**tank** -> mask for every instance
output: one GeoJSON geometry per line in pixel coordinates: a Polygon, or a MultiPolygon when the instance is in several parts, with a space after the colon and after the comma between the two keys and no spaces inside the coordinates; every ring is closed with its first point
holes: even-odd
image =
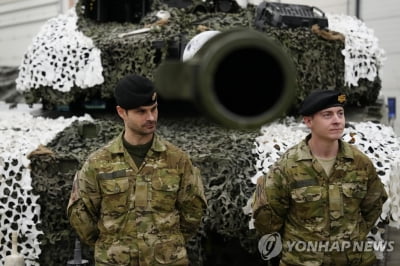
{"type": "MultiPolygon", "coordinates": [[[[233,0],[217,1],[145,1],[138,5],[131,1],[120,1],[111,8],[108,1],[79,0],[74,10],[67,15],[50,20],[38,35],[32,46],[28,50],[20,67],[17,88],[23,94],[28,104],[42,102],[45,110],[114,109],[113,90],[117,81],[126,74],[135,72],[154,80],[165,107],[176,106],[176,102],[187,102],[186,106],[196,105],[196,111],[224,126],[234,128],[256,128],[277,118],[295,114],[299,103],[310,90],[318,88],[340,89],[349,95],[350,104],[363,107],[376,101],[381,85],[378,74],[368,79],[361,77],[356,84],[349,84],[345,81],[344,62],[341,52],[344,48],[343,39],[327,38],[310,30],[303,17],[298,18],[298,27],[284,25],[280,27],[273,26],[268,21],[266,1],[258,5],[237,2],[233,0]],[[220,33],[208,38],[199,38],[210,32],[220,33]]],[[[319,32],[332,33],[326,28],[327,20],[324,14],[317,13],[309,23],[324,22],[319,32]]]]}
{"type": "MultiPolygon", "coordinates": [[[[48,21],[29,48],[19,69],[17,88],[24,96],[27,104],[42,102],[45,114],[53,116],[88,112],[94,115],[94,122],[75,122],[46,144],[47,152],[39,150],[29,155],[33,191],[42,207],[40,221],[43,232],[40,243],[42,252],[38,260],[41,265],[62,265],[72,258],[76,236],[64,215],[75,172],[79,169],[90,152],[100,147],[119,133],[122,127],[115,115],[113,91],[118,80],[128,73],[136,72],[154,81],[158,92],[160,113],[159,134],[176,144],[189,153],[194,163],[201,171],[208,203],[207,212],[197,235],[188,244],[188,253],[193,265],[266,265],[257,252],[257,235],[249,227],[250,216],[242,212],[255,188],[251,180],[257,172],[255,168],[254,141],[260,133],[261,126],[288,116],[296,116],[299,104],[311,90],[319,88],[342,90],[348,95],[349,106],[361,107],[374,104],[380,92],[379,62],[370,61],[370,76],[359,75],[354,83],[347,76],[345,60],[346,48],[344,36],[327,28],[310,27],[302,17],[300,25],[288,27],[280,20],[280,26],[269,25],[266,2],[255,4],[227,0],[209,1],[168,0],[162,1],[123,1],[79,0],[71,12],[48,21]]],[[[94,252],[82,244],[82,257],[91,260],[94,252]]],[[[318,14],[318,21],[326,22],[324,14],[318,14]]]]}

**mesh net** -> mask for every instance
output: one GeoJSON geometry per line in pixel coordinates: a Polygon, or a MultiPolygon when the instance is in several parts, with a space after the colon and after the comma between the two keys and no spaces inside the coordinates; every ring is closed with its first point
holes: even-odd
{"type": "Polygon", "coordinates": [[[365,78],[372,82],[377,77],[380,69],[383,65],[383,61],[385,60],[385,51],[378,46],[378,38],[374,35],[374,31],[366,26],[366,24],[357,18],[351,16],[332,14],[327,14],[329,22],[329,29],[335,31],[339,32],[345,35],[345,48],[341,51],[345,58],[345,81],[346,85],[358,86],[359,79],[365,78]]]}
{"type": "MultiPolygon", "coordinates": [[[[11,254],[11,239],[13,231],[17,231],[19,236],[18,250],[25,258],[25,265],[39,265],[37,261],[41,252],[40,243],[39,239],[42,232],[39,225],[40,221],[40,213],[41,207],[37,202],[39,197],[33,193],[31,182],[32,184],[31,173],[29,166],[31,161],[27,157],[29,153],[35,149],[41,144],[45,144],[53,138],[73,121],[79,118],[75,117],[66,119],[61,117],[54,120],[41,117],[34,117],[30,114],[26,112],[11,112],[8,110],[0,111],[0,190],[0,258],[4,258],[11,254]]],[[[78,119],[89,119],[88,115],[78,119]]],[[[3,260],[0,260],[0,265],[3,265],[3,260]]]]}
{"type": "Polygon", "coordinates": [[[49,87],[64,92],[69,91],[72,87],[76,86],[83,89],[103,83],[102,69],[100,54],[100,50],[95,47],[91,39],[83,35],[83,33],[77,30],[77,15],[73,7],[66,15],[62,14],[47,21],[36,36],[27,51],[20,66],[20,70],[19,75],[16,81],[17,89],[21,91],[42,87],[49,87]]]}

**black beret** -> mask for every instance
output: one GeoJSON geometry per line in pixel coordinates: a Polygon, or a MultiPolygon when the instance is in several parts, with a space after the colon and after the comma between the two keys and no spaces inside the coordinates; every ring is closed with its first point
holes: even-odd
{"type": "Polygon", "coordinates": [[[299,113],[304,116],[308,116],[313,114],[319,111],[330,107],[339,106],[344,106],[346,99],[346,95],[338,91],[328,90],[317,90],[310,93],[303,102],[300,108],[299,113]]]}
{"type": "Polygon", "coordinates": [[[116,104],[120,106],[125,109],[133,109],[142,106],[146,106],[154,104],[157,100],[157,95],[153,83],[148,79],[144,77],[134,74],[129,74],[120,80],[117,84],[114,93],[116,104]]]}

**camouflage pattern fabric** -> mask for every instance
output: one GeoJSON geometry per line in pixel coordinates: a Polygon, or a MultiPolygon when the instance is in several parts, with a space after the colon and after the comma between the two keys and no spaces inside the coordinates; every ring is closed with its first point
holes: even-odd
{"type": "Polygon", "coordinates": [[[95,246],[95,257],[96,265],[189,265],[185,243],[191,236],[195,234],[200,224],[206,205],[202,181],[198,169],[193,166],[191,160],[183,151],[156,135],[152,145],[143,163],[138,169],[130,156],[123,147],[122,133],[104,147],[91,154],[81,169],[76,175],[67,211],[70,222],[84,243],[95,246]]]}
{"type": "Polygon", "coordinates": [[[373,251],[362,251],[349,247],[342,252],[335,250],[306,250],[301,252],[288,249],[290,242],[350,243],[365,241],[368,234],[381,213],[383,204],[387,198],[386,192],[380,180],[370,159],[355,147],[340,140],[340,149],[334,166],[328,177],[323,168],[312,154],[306,143],[311,134],[306,139],[288,150],[269,170],[268,174],[259,178],[257,184],[253,199],[253,210],[256,228],[259,233],[264,234],[279,232],[282,236],[282,254],[281,265],[370,265],[376,260],[373,251]]]}

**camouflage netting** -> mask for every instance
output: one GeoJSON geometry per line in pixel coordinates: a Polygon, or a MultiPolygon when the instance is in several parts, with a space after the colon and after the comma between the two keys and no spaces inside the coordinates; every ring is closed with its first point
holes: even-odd
{"type": "Polygon", "coordinates": [[[342,50],[345,60],[345,83],[354,86],[358,86],[358,82],[360,78],[369,80],[370,81],[374,81],[376,77],[379,73],[379,69],[383,66],[383,61],[386,59],[384,50],[379,48],[378,40],[374,35],[373,30],[368,28],[362,21],[354,17],[334,14],[329,14],[327,15],[330,25],[330,30],[339,32],[345,35],[345,49],[342,50]]]}
{"type": "MultiPolygon", "coordinates": [[[[83,163],[83,159],[92,151],[110,140],[120,128],[108,123],[99,126],[99,132],[97,135],[96,128],[89,122],[85,121],[80,123],[73,123],[67,128],[61,132],[46,146],[46,150],[40,148],[32,152],[30,155],[32,175],[32,185],[35,192],[40,196],[38,202],[42,206],[41,213],[41,227],[43,231],[43,236],[41,239],[42,253],[39,259],[40,265],[64,265],[68,260],[73,259],[73,252],[76,236],[74,232],[70,227],[66,215],[66,209],[71,189],[73,177],[75,173],[83,163]]],[[[93,257],[90,250],[83,248],[83,256],[89,258],[93,257]]]]}
{"type": "Polygon", "coordinates": [[[32,45],[29,48],[29,53],[25,55],[20,70],[18,82],[18,89],[23,90],[40,86],[48,87],[63,92],[69,92],[74,85],[81,88],[88,88],[103,82],[102,71],[100,59],[100,52],[93,44],[92,40],[81,33],[77,28],[76,22],[77,18],[74,12],[70,12],[66,15],[60,15],[47,21],[47,22],[41,29],[32,45]],[[31,80],[30,77],[36,77],[31,80]]]}
{"type": "MultiPolygon", "coordinates": [[[[24,109],[16,107],[12,110],[5,109],[5,106],[0,106],[0,129],[1,133],[0,138],[0,265],[3,265],[4,258],[12,253],[11,240],[13,231],[18,232],[18,252],[25,257],[25,265],[29,266],[34,265],[38,265],[38,260],[42,247],[40,243],[43,235],[41,224],[41,212],[42,206],[46,208],[46,204],[40,205],[40,200],[35,188],[32,185],[30,162],[28,155],[31,151],[35,149],[41,144],[46,144],[55,137],[56,133],[60,132],[68,125],[78,118],[76,117],[65,119],[61,117],[57,119],[47,119],[42,117],[34,118],[28,113],[24,109]]],[[[41,187],[46,187],[46,181],[40,184],[41,187]]],[[[89,119],[86,116],[82,119],[89,119]]]]}
{"type": "MultiPolygon", "coordinates": [[[[255,266],[259,257],[256,254],[256,241],[255,234],[248,229],[249,217],[241,211],[254,189],[250,178],[255,175],[254,158],[251,148],[258,131],[227,130],[202,119],[182,119],[178,120],[162,119],[159,123],[159,134],[179,146],[190,154],[194,164],[201,169],[208,205],[207,213],[198,234],[188,245],[189,255],[194,265],[212,265],[218,259],[225,256],[224,261],[249,259],[254,261],[255,266]],[[238,257],[231,257],[236,252],[238,257]],[[225,254],[230,253],[230,258],[225,254]]],[[[40,265],[60,265],[70,259],[73,253],[73,245],[76,235],[68,223],[65,212],[75,171],[79,169],[88,154],[103,145],[119,133],[122,128],[120,121],[98,119],[95,124],[88,122],[76,122],[59,134],[45,147],[52,152],[34,152],[30,155],[32,174],[32,183],[33,189],[39,196],[38,203],[41,207],[41,226],[43,233],[41,240],[42,251],[40,258],[40,265]]],[[[84,258],[92,259],[91,251],[84,245],[84,258]]]]}
{"type": "MultiPolygon", "coordinates": [[[[88,8],[88,1],[80,0],[75,7],[77,19],[70,15],[70,19],[77,22],[76,29],[78,33],[59,31],[67,25],[73,28],[70,21],[65,21],[65,16],[51,20],[48,24],[60,23],[61,25],[44,28],[34,42],[35,49],[28,50],[21,68],[21,72],[17,85],[18,89],[24,91],[28,103],[43,101],[46,108],[100,99],[107,101],[112,99],[112,92],[115,84],[125,73],[136,72],[152,79],[155,68],[166,58],[178,59],[186,43],[199,32],[199,26],[211,30],[223,31],[236,27],[245,27],[254,28],[255,6],[250,5],[244,9],[238,9],[235,13],[215,12],[209,13],[193,12],[195,5],[201,3],[209,3],[209,1],[193,1],[193,5],[183,9],[169,7],[157,1],[153,2],[152,10],[136,24],[130,23],[105,22],[103,23],[84,17],[84,7],[88,8]],[[119,38],[119,34],[142,28],[157,21],[156,13],[160,10],[167,10],[172,14],[167,24],[154,28],[148,33],[119,38]],[[64,72],[69,67],[74,68],[77,64],[78,68],[89,63],[88,71],[91,83],[79,82],[79,75],[74,71],[64,72]],[[43,59],[34,66],[45,68],[41,71],[31,70],[27,65],[39,56],[43,59]],[[82,55],[79,48],[77,55],[69,50],[81,43],[86,49],[82,55]],[[66,34],[72,34],[74,42],[70,44],[64,38],[66,34]],[[66,92],[65,87],[59,89],[60,84],[64,84],[64,78],[70,90],[66,92]],[[101,50],[101,67],[95,58],[101,50]],[[55,78],[49,83],[43,83],[44,76],[48,79],[55,78]],[[85,37],[82,42],[76,37],[83,33],[85,37]],[[60,45],[60,39],[64,49],[54,49],[60,45]],[[103,83],[97,71],[102,71],[103,83]],[[52,66],[46,71],[45,66],[52,66]],[[94,42],[88,42],[87,38],[94,42]]],[[[340,89],[348,94],[349,104],[359,106],[365,106],[375,102],[381,87],[381,82],[377,76],[380,65],[380,53],[364,56],[357,59],[371,66],[366,77],[360,73],[354,75],[354,71],[361,70],[356,68],[345,73],[345,58],[341,52],[346,47],[342,40],[328,40],[314,33],[307,27],[292,29],[277,28],[266,25],[263,30],[267,35],[281,43],[294,60],[298,74],[297,81],[298,85],[297,100],[293,108],[295,111],[298,104],[310,90],[317,88],[340,89]],[[354,77],[350,83],[345,78],[350,76],[354,77]],[[355,83],[354,76],[359,78],[355,83]]],[[[354,56],[354,50],[350,47],[343,53],[348,56],[354,56]]],[[[369,36],[364,33],[364,39],[360,39],[361,43],[368,43],[369,36]]],[[[358,42],[349,42],[345,43],[356,46],[358,42]]],[[[337,18],[331,22],[338,22],[337,18]]]]}

